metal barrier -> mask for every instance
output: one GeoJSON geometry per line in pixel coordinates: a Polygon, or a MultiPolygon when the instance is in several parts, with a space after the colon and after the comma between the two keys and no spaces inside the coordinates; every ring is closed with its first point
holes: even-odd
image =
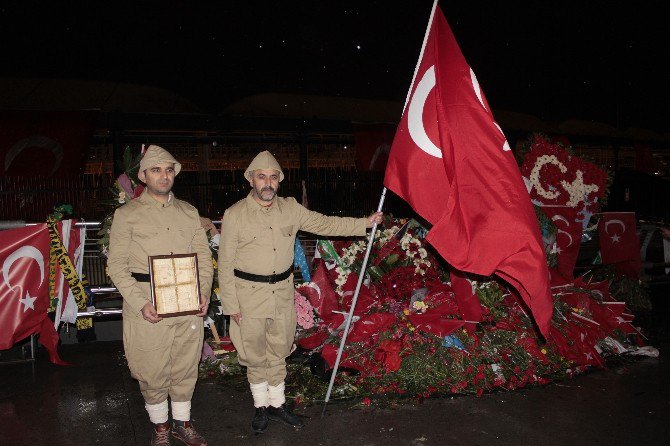
{"type": "MultiPolygon", "coordinates": [[[[90,292],[95,296],[113,296],[113,298],[107,300],[121,300],[122,298],[106,273],[106,258],[102,255],[98,246],[98,242],[99,238],[98,233],[101,228],[101,222],[83,222],[75,224],[78,227],[86,227],[86,239],[84,253],[84,260],[83,271],[91,285],[90,292]]],[[[113,316],[116,317],[122,314],[121,307],[95,308],[95,297],[93,309],[78,312],[78,317],[89,317],[100,318],[113,316]]],[[[316,240],[312,235],[306,234],[300,234],[300,239],[303,245],[309,265],[314,256],[316,248],[316,240]]],[[[302,277],[297,270],[295,276],[299,282],[302,277]]],[[[221,221],[212,221],[215,225],[220,226],[221,221]]]]}

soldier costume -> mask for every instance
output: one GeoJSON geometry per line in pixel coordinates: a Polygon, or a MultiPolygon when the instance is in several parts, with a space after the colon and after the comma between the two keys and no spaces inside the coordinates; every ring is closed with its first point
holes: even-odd
{"type": "MultiPolygon", "coordinates": [[[[212,258],[205,233],[201,226],[197,209],[186,202],[176,199],[170,190],[171,184],[167,186],[166,203],[161,202],[152,195],[147,181],[147,187],[140,196],[116,210],[110,234],[108,272],[123,298],[123,338],[125,353],[132,376],[138,380],[154,429],[154,444],[169,444],[168,395],[171,399],[172,413],[175,424],[171,434],[190,445],[203,445],[207,443],[193,429],[190,419],[190,404],[196,381],[203,340],[203,318],[196,315],[170,317],[154,322],[145,318],[143,309],[151,300],[148,272],[148,255],[197,253],[201,293],[209,295],[213,276],[212,258]]],[[[140,164],[141,180],[147,169],[174,165],[173,179],[182,167],[168,152],[152,144],[148,149],[140,164]]],[[[209,302],[201,300],[201,308],[209,302]]]]}
{"type": "Polygon", "coordinates": [[[230,335],[238,353],[239,363],[247,367],[247,373],[256,409],[252,427],[257,432],[263,432],[270,418],[299,428],[303,423],[285,408],[284,382],[286,375],[285,359],[289,354],[295,337],[296,319],[294,304],[293,267],[294,243],[298,230],[326,236],[364,236],[370,218],[347,218],[326,216],[309,210],[298,204],[294,198],[282,198],[272,194],[261,205],[256,198],[259,193],[252,181],[254,172],[276,171],[278,175],[276,186],[284,177],[282,170],[275,158],[267,150],[256,156],[244,174],[254,188],[249,195],[226,210],[223,219],[219,251],[218,270],[223,312],[234,317],[241,314],[239,323],[231,322],[230,335]]]}

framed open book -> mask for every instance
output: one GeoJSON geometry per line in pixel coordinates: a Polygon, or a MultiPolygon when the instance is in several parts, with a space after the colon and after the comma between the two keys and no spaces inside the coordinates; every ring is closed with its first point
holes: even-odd
{"type": "Polygon", "coordinates": [[[200,301],[200,287],[198,275],[198,269],[197,254],[182,254],[149,256],[149,271],[152,301],[160,317],[169,317],[198,313],[200,301]]]}

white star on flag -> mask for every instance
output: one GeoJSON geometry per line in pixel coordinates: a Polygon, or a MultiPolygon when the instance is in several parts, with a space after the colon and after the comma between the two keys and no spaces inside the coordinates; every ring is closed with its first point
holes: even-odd
{"type": "Polygon", "coordinates": [[[23,311],[26,312],[28,308],[34,310],[34,301],[38,298],[36,297],[31,297],[28,291],[26,291],[26,297],[22,299],[20,299],[20,301],[24,306],[24,307],[23,311]]]}
{"type": "Polygon", "coordinates": [[[613,243],[618,243],[620,239],[619,235],[616,234],[611,237],[613,243]]]}

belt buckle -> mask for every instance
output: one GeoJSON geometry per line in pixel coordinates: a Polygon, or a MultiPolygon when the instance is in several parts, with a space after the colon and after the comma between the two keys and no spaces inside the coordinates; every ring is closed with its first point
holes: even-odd
{"type": "Polygon", "coordinates": [[[274,284],[278,281],[276,279],[277,275],[275,274],[273,274],[269,276],[268,284],[274,284]]]}

